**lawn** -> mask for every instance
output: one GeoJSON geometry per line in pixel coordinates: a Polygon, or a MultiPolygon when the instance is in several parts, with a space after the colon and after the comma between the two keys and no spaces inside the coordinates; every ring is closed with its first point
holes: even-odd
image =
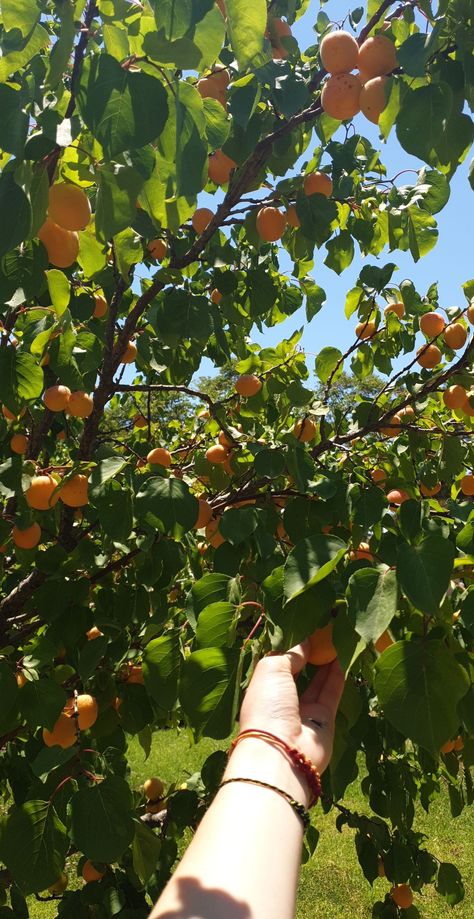
{"type": "MultiPolygon", "coordinates": [[[[387,880],[377,880],[372,890],[362,875],[355,853],[352,831],[345,827],[340,835],[334,827],[334,814],[323,815],[317,808],[312,819],[322,834],[315,856],[302,870],[296,919],[370,919],[372,903],[382,898],[387,888],[387,880]]],[[[474,892],[474,822],[468,808],[455,820],[451,817],[447,797],[443,798],[431,808],[429,816],[421,812],[414,827],[428,835],[430,851],[441,860],[451,861],[458,865],[463,875],[466,891],[465,900],[451,911],[442,898],[438,896],[432,887],[426,887],[422,898],[418,893],[415,901],[422,919],[444,919],[449,914],[455,919],[472,919],[472,907],[474,892]]],[[[192,747],[186,732],[165,731],[156,735],[149,760],[145,762],[143,752],[134,742],[129,753],[133,784],[137,787],[150,775],[158,775],[168,782],[176,781],[181,782],[198,769],[207,755],[223,745],[207,739],[192,747]]],[[[56,914],[54,904],[30,901],[30,914],[33,919],[52,919],[56,914]]],[[[344,802],[350,808],[364,810],[367,802],[354,785],[349,789],[344,802]]]]}

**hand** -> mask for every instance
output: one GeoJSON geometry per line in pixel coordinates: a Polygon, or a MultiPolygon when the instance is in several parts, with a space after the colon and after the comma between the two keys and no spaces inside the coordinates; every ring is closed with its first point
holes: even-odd
{"type": "Polygon", "coordinates": [[[282,655],[271,655],[262,659],[257,665],[243,702],[240,715],[240,731],[254,728],[271,732],[297,748],[312,760],[321,774],[326,768],[332,755],[335,717],[344,686],[344,677],[338,660],[320,668],[300,699],[298,695],[294,678],[303,668],[307,662],[310,644],[306,641],[282,655]]]}

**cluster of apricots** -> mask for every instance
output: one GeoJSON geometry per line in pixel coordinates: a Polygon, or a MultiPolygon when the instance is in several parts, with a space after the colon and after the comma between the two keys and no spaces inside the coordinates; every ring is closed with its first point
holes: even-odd
{"type": "Polygon", "coordinates": [[[47,728],[43,728],[43,739],[46,746],[52,747],[57,745],[65,749],[71,747],[76,741],[78,731],[85,731],[92,727],[98,718],[98,705],[96,699],[88,694],[78,694],[73,698],[69,699],[50,732],[47,728]]]}
{"type": "Polygon", "coordinates": [[[76,260],[79,250],[79,239],[78,232],[87,228],[91,218],[91,208],[88,196],[82,189],[70,183],[60,183],[52,184],[49,190],[47,217],[37,234],[46,249],[50,264],[60,268],[70,267],[76,260]]]}
{"type": "Polygon", "coordinates": [[[58,384],[46,389],[43,395],[43,401],[47,409],[53,412],[65,412],[73,417],[84,418],[88,417],[93,411],[93,400],[92,396],[82,391],[77,391],[73,392],[66,386],[58,384]]]}
{"type": "Polygon", "coordinates": [[[147,813],[155,814],[163,809],[163,802],[165,786],[162,780],[156,777],[151,777],[144,782],[143,786],[143,790],[146,800],[146,805],[145,809],[147,813]]]}
{"type": "Polygon", "coordinates": [[[342,30],[336,30],[325,35],[321,43],[320,53],[322,65],[330,75],[324,84],[321,96],[321,104],[324,111],[332,117],[339,120],[348,120],[361,111],[372,123],[377,124],[381,114],[386,106],[387,86],[387,77],[397,66],[396,50],[392,40],[380,33],[367,39],[360,47],[353,36],[342,30]],[[358,68],[358,75],[352,72],[358,68]]]}
{"type": "MultiPolygon", "coordinates": [[[[457,320],[446,324],[443,316],[439,313],[431,311],[424,314],[420,320],[420,329],[427,339],[431,340],[441,336],[446,346],[454,351],[462,349],[466,343],[468,336],[468,330],[464,324],[457,320]]],[[[417,350],[417,360],[421,367],[431,370],[439,364],[442,354],[441,349],[432,340],[417,350]]],[[[469,322],[474,325],[474,308],[470,306],[467,312],[469,322]]]]}

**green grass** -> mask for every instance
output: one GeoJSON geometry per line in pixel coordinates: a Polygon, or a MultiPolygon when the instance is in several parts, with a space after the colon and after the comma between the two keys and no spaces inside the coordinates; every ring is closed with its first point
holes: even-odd
{"type": "MultiPolygon", "coordinates": [[[[325,815],[317,807],[314,812],[313,821],[322,834],[314,858],[302,869],[299,889],[296,919],[314,919],[318,916],[331,919],[370,919],[372,904],[378,899],[383,899],[389,883],[383,879],[376,881],[372,890],[363,877],[355,853],[352,830],[344,827],[341,834],[336,831],[334,813],[325,815]]],[[[429,815],[420,812],[414,827],[428,836],[427,847],[438,859],[453,862],[461,869],[466,889],[465,901],[451,910],[431,886],[426,886],[422,895],[416,894],[415,902],[423,919],[444,919],[449,914],[455,919],[472,919],[472,906],[474,894],[474,822],[468,808],[455,820],[451,817],[447,796],[443,796],[431,807],[429,815]]],[[[193,746],[185,732],[164,731],[156,735],[150,757],[146,763],[142,749],[134,742],[129,750],[132,781],[137,788],[149,775],[159,775],[168,783],[185,781],[188,776],[199,770],[206,756],[224,745],[210,740],[205,740],[193,746]]],[[[30,900],[30,914],[33,919],[52,919],[57,914],[53,904],[42,904],[30,900]]],[[[366,803],[357,784],[349,788],[344,803],[351,809],[366,810],[366,803]]]]}

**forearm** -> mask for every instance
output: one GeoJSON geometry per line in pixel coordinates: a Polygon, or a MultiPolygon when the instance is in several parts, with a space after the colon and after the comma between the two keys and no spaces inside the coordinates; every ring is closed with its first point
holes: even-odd
{"type": "MultiPolygon", "coordinates": [[[[232,783],[221,788],[200,825],[190,846],[151,915],[151,919],[178,915],[183,919],[263,919],[269,915],[274,919],[293,919],[303,834],[302,822],[286,800],[273,791],[246,783],[232,783]]],[[[286,759],[285,754],[261,740],[247,739],[238,746],[231,757],[224,778],[242,777],[259,779],[283,789],[306,806],[308,802],[308,790],[305,782],[286,759]]]]}

